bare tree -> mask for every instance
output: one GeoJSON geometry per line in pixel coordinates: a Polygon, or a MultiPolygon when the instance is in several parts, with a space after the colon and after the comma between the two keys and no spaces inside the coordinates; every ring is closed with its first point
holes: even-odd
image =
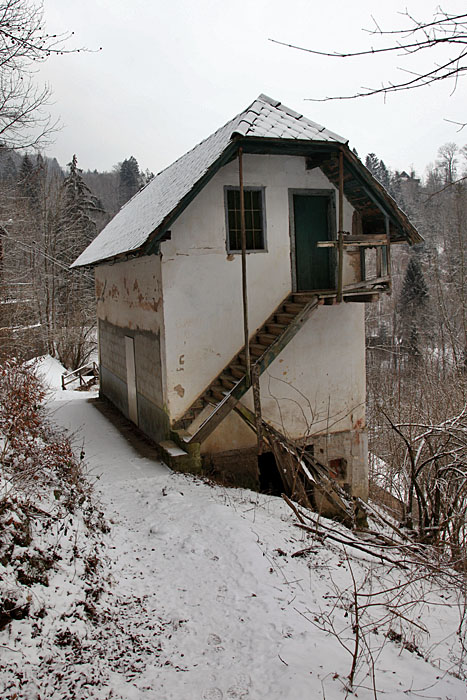
{"type": "Polygon", "coordinates": [[[442,171],[445,184],[451,184],[456,180],[458,161],[458,157],[459,149],[456,143],[452,142],[448,142],[439,148],[438,153],[438,157],[436,164],[442,171]]]}
{"type": "Polygon", "coordinates": [[[44,61],[51,55],[80,51],[80,49],[67,49],[65,45],[72,33],[50,34],[44,30],[43,19],[43,0],[0,0],[0,145],[14,147],[30,147],[44,141],[45,137],[53,131],[54,127],[46,108],[51,93],[49,85],[37,86],[34,80],[34,72],[36,64],[44,61]]]}
{"type": "Polygon", "coordinates": [[[458,80],[467,70],[467,13],[457,14],[448,12],[439,7],[429,19],[419,20],[406,11],[402,14],[402,25],[394,29],[383,30],[373,17],[374,27],[366,32],[380,40],[382,45],[358,51],[321,51],[291,44],[282,41],[272,40],[276,43],[312,54],[331,58],[348,59],[363,56],[370,56],[374,58],[382,54],[394,54],[404,59],[407,67],[402,68],[408,78],[393,81],[388,79],[379,87],[364,87],[357,91],[348,95],[328,96],[312,100],[317,101],[358,98],[378,94],[386,94],[419,88],[444,80],[454,80],[454,90],[458,80]],[[429,54],[430,58],[422,72],[411,70],[410,57],[419,53],[429,54]],[[452,55],[447,56],[446,49],[453,50],[452,55]]]}

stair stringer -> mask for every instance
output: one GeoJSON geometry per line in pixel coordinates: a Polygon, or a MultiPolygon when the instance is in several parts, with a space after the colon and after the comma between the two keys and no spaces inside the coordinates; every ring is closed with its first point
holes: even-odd
{"type": "MultiPolygon", "coordinates": [[[[187,444],[200,444],[206,440],[223,420],[235,407],[251,386],[247,380],[245,373],[236,383],[230,391],[226,392],[222,400],[216,404],[212,402],[213,410],[193,434],[185,433],[182,438],[183,442],[187,444]]],[[[296,316],[276,339],[255,362],[251,363],[251,369],[255,368],[259,377],[267,369],[303,326],[320,303],[319,295],[313,295],[296,316]]],[[[235,360],[235,357],[223,371],[227,370],[235,360]]],[[[255,336],[262,331],[261,330],[255,332],[255,336]]],[[[244,352],[244,347],[237,356],[244,352]]],[[[266,321],[263,327],[269,322],[266,321]]]]}

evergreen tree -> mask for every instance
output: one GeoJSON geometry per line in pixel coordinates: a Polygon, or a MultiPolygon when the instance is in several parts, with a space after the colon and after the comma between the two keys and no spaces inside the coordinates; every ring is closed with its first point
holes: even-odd
{"type": "Polygon", "coordinates": [[[69,172],[63,181],[61,188],[61,209],[59,217],[59,229],[61,242],[64,248],[65,258],[71,263],[75,258],[95,236],[97,232],[96,219],[97,215],[104,212],[99,201],[92,193],[82,176],[82,170],[78,168],[76,155],[73,155],[72,161],[68,164],[69,172]]]}
{"type": "Polygon", "coordinates": [[[377,157],[375,153],[371,153],[366,156],[365,163],[366,168],[370,171],[373,176],[389,191],[391,179],[390,173],[386,166],[384,162],[377,157]]]}
{"type": "Polygon", "coordinates": [[[372,175],[377,178],[379,173],[379,164],[380,162],[375,153],[369,153],[366,157],[365,161],[365,165],[372,175]]]}
{"type": "Polygon", "coordinates": [[[95,323],[93,278],[79,270],[65,270],[68,266],[94,238],[97,233],[96,219],[104,212],[99,201],[92,193],[82,176],[82,170],[78,168],[76,155],[73,155],[72,161],[68,164],[69,172],[60,185],[59,205],[56,223],[54,258],[60,265],[54,265],[55,281],[53,295],[54,303],[57,309],[57,321],[60,325],[55,328],[54,333],[55,350],[62,363],[69,367],[77,367],[86,356],[86,350],[89,346],[88,336],[95,323]]]}
{"type": "Polygon", "coordinates": [[[27,205],[37,212],[40,205],[41,192],[46,169],[42,155],[37,155],[35,164],[27,153],[22,160],[19,174],[17,182],[20,196],[26,199],[27,205]]]}
{"type": "Polygon", "coordinates": [[[420,354],[419,345],[419,339],[426,320],[426,312],[429,296],[428,288],[422,270],[419,254],[415,251],[411,256],[406,270],[399,300],[399,313],[401,321],[401,337],[402,347],[412,359],[420,354]]]}
{"type": "Polygon", "coordinates": [[[119,170],[119,198],[121,206],[127,201],[140,189],[142,182],[142,178],[137,160],[132,156],[129,158],[124,160],[121,164],[119,170]]]}
{"type": "Polygon", "coordinates": [[[377,178],[385,188],[385,189],[389,191],[390,185],[390,174],[384,162],[381,159],[379,162],[377,178]]]}
{"type": "Polygon", "coordinates": [[[389,193],[400,207],[405,211],[406,207],[404,199],[401,181],[401,176],[399,171],[395,171],[390,179],[388,190],[389,193]]]}
{"type": "Polygon", "coordinates": [[[414,252],[411,256],[407,267],[401,292],[401,304],[406,307],[421,307],[426,304],[428,297],[428,288],[426,284],[419,258],[419,254],[414,252]]]}
{"type": "Polygon", "coordinates": [[[10,182],[15,183],[18,179],[18,171],[15,163],[12,157],[8,156],[5,166],[4,171],[4,178],[10,182]]]}
{"type": "Polygon", "coordinates": [[[22,160],[18,180],[18,187],[21,195],[31,200],[35,199],[35,190],[34,175],[35,171],[34,166],[28,154],[25,154],[22,160]]]}

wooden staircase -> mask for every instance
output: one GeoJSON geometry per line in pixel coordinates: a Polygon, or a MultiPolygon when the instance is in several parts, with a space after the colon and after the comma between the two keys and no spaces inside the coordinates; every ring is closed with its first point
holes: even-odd
{"type": "MultiPolygon", "coordinates": [[[[215,429],[249,389],[246,373],[245,347],[241,349],[222,371],[173,426],[185,443],[202,443],[215,429]],[[212,410],[202,423],[193,431],[186,431],[205,408],[209,405],[212,410]]],[[[286,298],[249,341],[251,369],[261,375],[297,333],[313,312],[322,301],[318,294],[293,293],[286,298]]]]}

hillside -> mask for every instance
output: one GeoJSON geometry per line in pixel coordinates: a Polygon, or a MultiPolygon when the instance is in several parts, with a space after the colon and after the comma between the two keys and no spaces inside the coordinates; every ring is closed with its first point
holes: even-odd
{"type": "MultiPolygon", "coordinates": [[[[394,699],[412,697],[461,699],[465,697],[465,593],[455,572],[413,564],[418,554],[374,548],[375,557],[296,526],[297,518],[282,499],[239,489],[230,489],[174,472],[155,460],[150,446],[138,440],[122,423],[123,433],[110,422],[111,412],[90,393],[58,390],[61,367],[49,358],[40,365],[51,387],[47,407],[55,423],[71,431],[77,451],[82,451],[95,487],[94,504],[100,503],[110,530],[87,532],[77,512],[70,523],[70,534],[53,532],[50,538],[64,538],[82,548],[83,556],[67,556],[68,548],[49,571],[48,586],[37,582],[30,585],[30,615],[10,622],[1,632],[0,691],[3,699],[69,698],[178,700],[243,698],[272,700],[346,697],[394,699]],[[381,553],[405,567],[381,561],[381,553]],[[95,569],[89,546],[95,547],[95,569]],[[348,686],[353,667],[353,689],[348,686]]],[[[354,541],[354,535],[343,526],[321,518],[320,523],[344,539],[354,541]]]]}

